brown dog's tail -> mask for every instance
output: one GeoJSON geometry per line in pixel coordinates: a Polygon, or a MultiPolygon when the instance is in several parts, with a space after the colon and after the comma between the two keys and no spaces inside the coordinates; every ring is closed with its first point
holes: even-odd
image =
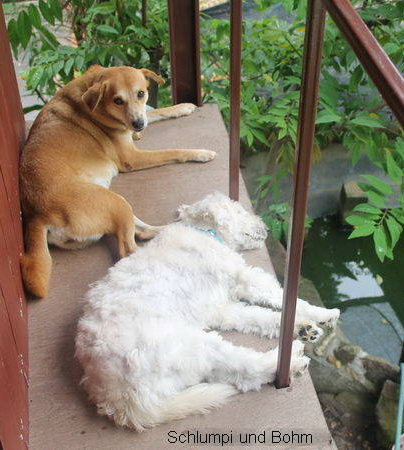
{"type": "Polygon", "coordinates": [[[24,285],[28,291],[37,297],[42,298],[47,295],[49,281],[51,272],[52,260],[49,251],[47,241],[47,228],[39,219],[33,219],[27,223],[25,244],[26,246],[26,252],[21,259],[21,268],[24,285]]]}

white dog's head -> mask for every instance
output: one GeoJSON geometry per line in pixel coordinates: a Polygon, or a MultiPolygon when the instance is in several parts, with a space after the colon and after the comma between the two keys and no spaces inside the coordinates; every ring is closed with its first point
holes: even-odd
{"type": "Polygon", "coordinates": [[[220,238],[228,245],[236,250],[242,250],[258,248],[262,246],[267,236],[267,228],[261,218],[247,211],[237,202],[230,199],[222,193],[216,192],[207,196],[202,200],[190,205],[182,205],[179,209],[179,218],[181,222],[208,230],[211,229],[215,230],[220,238]]]}

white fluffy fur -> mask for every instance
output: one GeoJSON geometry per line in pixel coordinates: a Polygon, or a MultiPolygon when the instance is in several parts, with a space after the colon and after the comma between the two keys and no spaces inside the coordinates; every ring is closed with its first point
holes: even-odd
{"type": "MultiPolygon", "coordinates": [[[[243,347],[235,346],[210,329],[234,330],[271,337],[277,336],[279,331],[282,290],[275,277],[258,268],[249,267],[235,250],[256,248],[262,246],[266,237],[266,228],[261,219],[245,211],[239,204],[218,193],[214,193],[193,205],[180,207],[180,221],[169,225],[158,235],[134,254],[120,261],[110,269],[106,277],[92,286],[87,295],[84,313],[79,322],[76,340],[76,354],[84,369],[82,383],[101,414],[110,416],[117,424],[140,430],[194,413],[203,413],[224,403],[228,397],[239,391],[258,390],[263,383],[273,382],[275,376],[277,360],[277,349],[262,353],[243,347]],[[216,230],[223,242],[200,230],[195,227],[216,230]]],[[[340,311],[315,307],[299,299],[297,307],[296,332],[303,340],[317,340],[323,331],[316,324],[334,325],[340,311]]],[[[303,344],[296,340],[293,345],[292,360],[292,373],[299,373],[307,367],[309,360],[303,354],[303,344]]]]}

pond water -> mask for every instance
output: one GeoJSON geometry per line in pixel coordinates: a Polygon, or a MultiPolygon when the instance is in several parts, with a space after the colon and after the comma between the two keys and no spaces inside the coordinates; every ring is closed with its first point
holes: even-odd
{"type": "Polygon", "coordinates": [[[399,363],[404,337],[404,238],[399,241],[394,251],[395,261],[386,260],[383,264],[379,261],[374,251],[373,240],[368,238],[347,240],[350,230],[340,228],[335,215],[315,219],[309,231],[303,252],[302,275],[313,282],[326,307],[339,307],[342,311],[340,324],[343,331],[352,344],[359,345],[366,351],[395,363],[399,363]]]}

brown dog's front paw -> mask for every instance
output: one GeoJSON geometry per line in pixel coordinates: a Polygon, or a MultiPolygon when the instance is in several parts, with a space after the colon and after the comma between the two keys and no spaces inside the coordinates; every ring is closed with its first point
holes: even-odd
{"type": "Polygon", "coordinates": [[[216,157],[217,153],[213,151],[207,150],[199,150],[194,159],[193,160],[193,161],[202,162],[207,162],[212,160],[216,157]]]}

